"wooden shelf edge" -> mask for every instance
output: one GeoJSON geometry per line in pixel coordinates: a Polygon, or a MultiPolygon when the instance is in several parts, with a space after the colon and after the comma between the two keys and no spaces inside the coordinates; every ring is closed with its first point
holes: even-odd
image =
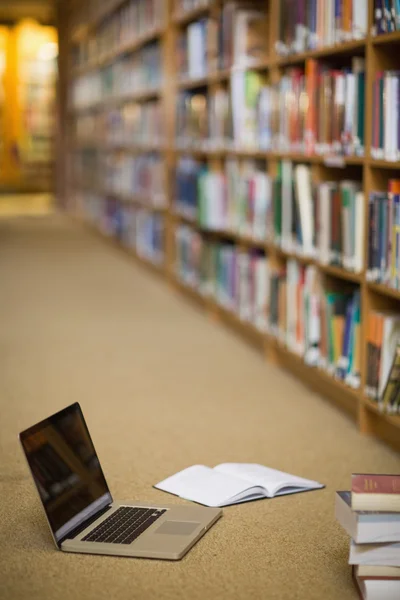
{"type": "Polygon", "coordinates": [[[369,159],[368,159],[367,163],[370,167],[375,168],[392,169],[399,170],[400,168],[400,161],[392,161],[380,160],[371,158],[369,159]]]}
{"type": "Polygon", "coordinates": [[[358,50],[364,50],[367,45],[367,37],[360,39],[352,40],[313,50],[312,50],[297,54],[292,54],[286,57],[278,57],[273,61],[273,65],[277,67],[283,67],[302,62],[308,59],[316,59],[335,55],[346,54],[346,53],[358,50]]]}
{"type": "MultiPolygon", "coordinates": [[[[367,398],[368,397],[362,396],[362,403],[368,411],[372,412],[376,414],[383,420],[389,423],[400,430],[400,415],[392,415],[381,411],[376,403],[367,398]]],[[[399,434],[399,443],[400,441],[400,432],[399,434]]]]}
{"type": "Polygon", "coordinates": [[[357,165],[362,166],[366,163],[364,157],[354,156],[317,155],[317,154],[311,155],[307,154],[284,152],[272,152],[267,150],[239,148],[217,148],[215,149],[209,148],[189,147],[185,148],[176,146],[173,150],[177,155],[187,154],[202,157],[227,157],[231,156],[244,157],[267,160],[290,160],[294,162],[300,162],[322,164],[331,168],[344,168],[348,165],[357,165]],[[330,159],[338,159],[343,163],[338,166],[332,164],[328,164],[330,159]]]}
{"type": "Polygon", "coordinates": [[[373,46],[379,45],[379,46],[387,44],[391,44],[395,42],[400,42],[400,31],[396,31],[394,32],[389,33],[373,36],[371,36],[371,42],[373,46]]]}
{"type": "Polygon", "coordinates": [[[79,190],[83,192],[93,193],[114,198],[118,200],[124,204],[140,206],[142,208],[153,212],[168,213],[168,205],[162,205],[152,202],[151,198],[142,197],[138,195],[126,195],[115,192],[111,190],[107,190],[99,186],[80,184],[74,184],[75,190],[79,190]]]}
{"type": "Polygon", "coordinates": [[[390,288],[390,287],[383,284],[376,283],[372,282],[367,282],[367,287],[371,290],[381,295],[393,298],[400,301],[400,290],[398,290],[394,288],[390,288]]]}
{"type": "Polygon", "coordinates": [[[331,276],[361,285],[363,281],[363,274],[350,271],[340,267],[320,263],[312,257],[304,256],[300,254],[288,252],[276,245],[267,241],[254,239],[236,232],[225,230],[208,229],[202,226],[193,218],[178,212],[171,212],[172,217],[177,221],[187,224],[205,235],[231,239],[240,244],[264,250],[267,252],[273,252],[280,256],[286,260],[292,259],[304,264],[312,264],[321,271],[331,276]]]}
{"type": "Polygon", "coordinates": [[[70,115],[74,116],[93,111],[106,109],[124,105],[130,103],[147,101],[148,100],[161,96],[162,92],[162,88],[158,87],[159,88],[152,88],[133,95],[117,97],[101,100],[95,103],[82,107],[71,107],[68,111],[70,115]]]}
{"type": "Polygon", "coordinates": [[[215,3],[209,1],[207,4],[188,11],[185,11],[180,14],[176,12],[172,19],[172,23],[176,26],[183,26],[188,24],[192,21],[196,20],[211,11],[215,3]]]}
{"type": "Polygon", "coordinates": [[[157,144],[153,145],[139,144],[109,143],[105,143],[100,140],[89,140],[84,141],[74,140],[70,146],[70,150],[77,151],[88,149],[95,149],[104,152],[123,152],[135,154],[146,153],[163,153],[167,152],[166,146],[157,144]]]}

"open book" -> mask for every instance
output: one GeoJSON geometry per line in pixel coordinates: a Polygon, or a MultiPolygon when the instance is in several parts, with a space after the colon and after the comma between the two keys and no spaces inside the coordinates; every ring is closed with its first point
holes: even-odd
{"type": "Polygon", "coordinates": [[[315,481],[305,479],[257,464],[235,463],[225,463],[212,468],[201,465],[195,465],[181,471],[155,485],[154,487],[186,499],[211,507],[220,507],[252,500],[296,493],[304,491],[318,489],[325,486],[315,481]]]}

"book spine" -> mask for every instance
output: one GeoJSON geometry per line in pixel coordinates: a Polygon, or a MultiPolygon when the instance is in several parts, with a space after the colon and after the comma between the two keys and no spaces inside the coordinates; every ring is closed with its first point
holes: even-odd
{"type": "Polygon", "coordinates": [[[352,482],[351,489],[352,493],[371,494],[400,494],[400,475],[388,475],[366,474],[352,474],[352,482]]]}

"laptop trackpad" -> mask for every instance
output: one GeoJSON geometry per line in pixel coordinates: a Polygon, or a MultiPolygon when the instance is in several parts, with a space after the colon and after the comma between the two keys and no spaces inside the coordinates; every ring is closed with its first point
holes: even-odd
{"type": "Polygon", "coordinates": [[[158,534],[179,535],[183,536],[192,534],[195,530],[201,524],[197,522],[184,522],[168,520],[163,523],[158,529],[154,531],[154,534],[158,534]]]}

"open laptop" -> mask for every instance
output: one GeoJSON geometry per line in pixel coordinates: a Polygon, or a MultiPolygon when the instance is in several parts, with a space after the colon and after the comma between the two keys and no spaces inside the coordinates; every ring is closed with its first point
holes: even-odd
{"type": "Polygon", "coordinates": [[[222,515],[222,510],[197,506],[161,505],[134,502],[124,503],[113,501],[79,404],[75,403],[21,433],[19,437],[43,505],[53,538],[59,549],[70,552],[179,560],[222,515]]]}

